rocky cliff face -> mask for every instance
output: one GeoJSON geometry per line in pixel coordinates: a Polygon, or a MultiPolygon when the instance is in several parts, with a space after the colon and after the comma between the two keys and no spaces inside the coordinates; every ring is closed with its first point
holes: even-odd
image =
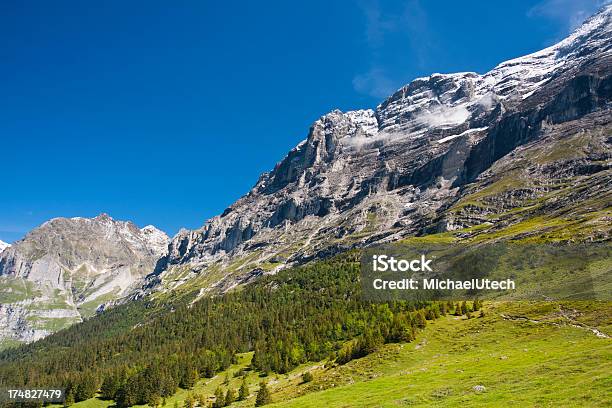
{"type": "Polygon", "coordinates": [[[539,52],[502,63],[487,73],[436,74],[410,82],[375,108],[348,112],[332,111],[313,123],[305,140],[292,149],[270,172],[262,175],[250,192],[198,230],[182,230],[169,242],[165,234],[151,226],[140,229],[130,223],[114,221],[104,214],[93,219],[75,218],[50,220],[10,247],[0,251],[0,342],[31,341],[82,319],[118,299],[170,291],[178,294],[228,290],[266,273],[351,248],[433,233],[441,234],[445,239],[491,237],[528,237],[537,233],[560,239],[602,240],[610,237],[612,190],[611,150],[612,42],[611,24],[612,6],[608,6],[560,43],[539,52]]]}
{"type": "Polygon", "coordinates": [[[168,238],[164,233],[151,226],[140,229],[130,222],[115,221],[105,213],[92,219],[84,218],[58,218],[50,220],[32,231],[24,238],[0,253],[0,341],[7,343],[15,341],[32,341],[91,315],[106,304],[126,296],[141,285],[144,277],[152,271],[157,260],[166,253],[168,238]]]}
{"type": "MultiPolygon", "coordinates": [[[[512,163],[512,156],[518,149],[532,147],[543,141],[549,146],[558,145],[571,129],[572,133],[589,130],[590,151],[581,158],[583,167],[606,175],[609,170],[609,125],[612,82],[610,75],[612,38],[611,29],[612,6],[608,6],[560,43],[536,53],[502,63],[484,75],[475,73],[437,74],[415,80],[397,91],[375,109],[346,112],[334,111],[323,116],[312,125],[306,139],[292,150],[270,173],[263,174],[251,191],[222,213],[195,231],[182,231],[170,242],[168,255],[161,259],[147,286],[153,290],[193,286],[226,290],[257,275],[352,247],[392,240],[407,236],[472,226],[483,222],[483,216],[465,217],[454,205],[500,177],[493,169],[500,160],[512,163]]],[[[553,162],[542,161],[553,173],[572,165],[564,160],[575,152],[564,152],[553,162]]],[[[515,192],[505,191],[510,199],[515,192]]]]}

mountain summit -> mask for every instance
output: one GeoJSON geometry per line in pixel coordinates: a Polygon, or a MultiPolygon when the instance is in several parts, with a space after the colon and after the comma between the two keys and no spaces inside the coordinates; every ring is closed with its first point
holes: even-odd
{"type": "Polygon", "coordinates": [[[611,26],[612,6],[607,6],[560,43],[530,55],[503,62],[487,73],[434,74],[416,79],[395,92],[375,108],[345,112],[335,110],[314,121],[305,139],[293,149],[243,197],[197,230],[181,230],[172,240],[151,225],[140,229],[130,222],[115,221],[104,213],[94,218],[56,218],[44,224],[0,253],[0,341],[32,341],[88,316],[118,300],[159,293],[188,294],[193,299],[210,292],[222,292],[277,270],[350,249],[412,237],[439,233],[447,242],[456,239],[478,239],[483,235],[500,239],[522,238],[546,234],[549,239],[593,241],[610,238],[611,164],[612,33],[611,26]]]}
{"type": "Polygon", "coordinates": [[[141,285],[144,277],[153,270],[157,259],[165,254],[169,238],[162,232],[151,226],[140,229],[130,222],[116,221],[105,213],[93,218],[55,218],[28,233],[26,237],[0,253],[0,339],[18,341],[33,341],[83,318],[91,316],[100,307],[125,296],[141,285]]]}
{"type": "MultiPolygon", "coordinates": [[[[558,44],[532,54],[504,62],[482,76],[476,73],[436,74],[416,79],[390,96],[374,110],[332,111],[314,122],[305,140],[299,144],[269,173],[263,174],[250,192],[198,230],[180,232],[170,243],[168,255],[160,261],[154,275],[149,278],[149,287],[168,290],[191,282],[195,286],[226,290],[257,275],[357,246],[362,246],[430,232],[440,232],[489,222],[484,213],[497,210],[457,206],[459,201],[501,178],[497,164],[508,169],[528,165],[508,157],[525,148],[554,149],[561,142],[558,137],[590,130],[600,135],[574,152],[562,152],[555,163],[541,163],[550,172],[560,172],[578,153],[585,172],[601,169],[601,159],[609,156],[609,146],[600,133],[607,132],[610,114],[611,18],[612,6],[607,6],[558,44]]],[[[544,174],[533,172],[521,175],[526,181],[523,186],[517,179],[517,191],[502,191],[515,202],[503,206],[518,206],[522,196],[540,197],[547,188],[532,186],[533,181],[547,182],[544,174]]]]}

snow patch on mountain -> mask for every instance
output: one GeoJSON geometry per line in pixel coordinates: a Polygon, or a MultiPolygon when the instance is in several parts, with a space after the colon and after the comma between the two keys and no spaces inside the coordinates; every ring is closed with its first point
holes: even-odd
{"type": "Polygon", "coordinates": [[[436,141],[440,144],[445,143],[454,139],[474,133],[476,133],[484,131],[488,129],[488,127],[482,127],[480,128],[475,128],[467,130],[459,134],[451,135],[438,140],[436,141]]]}
{"type": "MultiPolygon", "coordinates": [[[[262,174],[254,187],[220,215],[209,220],[199,230],[179,232],[169,244],[168,255],[160,264],[148,287],[164,286],[173,288],[192,278],[185,275],[204,275],[212,264],[216,270],[231,270],[233,274],[247,273],[267,262],[267,271],[355,246],[389,241],[416,232],[457,195],[461,185],[483,170],[507,144],[497,138],[505,138],[510,143],[521,143],[533,134],[541,119],[530,114],[550,103],[563,88],[567,89],[571,97],[559,100],[557,106],[551,106],[564,120],[576,114],[572,92],[593,96],[594,106],[602,100],[596,88],[576,89],[575,78],[579,75],[599,80],[589,69],[595,63],[601,64],[609,59],[611,46],[610,19],[612,6],[608,6],[565,40],[547,49],[502,63],[487,73],[464,72],[449,74],[434,74],[416,79],[396,91],[373,110],[368,109],[343,112],[336,110],[322,116],[312,124],[306,138],[287,154],[270,172],[262,174]],[[506,127],[499,130],[503,120],[506,127]],[[249,262],[235,261],[248,258],[249,262]]],[[[227,277],[225,289],[237,284],[227,277]]]]}

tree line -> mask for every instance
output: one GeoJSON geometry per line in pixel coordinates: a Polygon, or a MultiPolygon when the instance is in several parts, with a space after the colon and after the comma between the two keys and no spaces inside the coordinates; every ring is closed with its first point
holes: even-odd
{"type": "MultiPolygon", "coordinates": [[[[66,388],[67,404],[91,398],[99,392],[100,398],[114,400],[119,408],[140,404],[159,405],[163,399],[175,393],[178,387],[189,389],[201,378],[209,378],[226,369],[235,361],[237,353],[254,351],[251,367],[263,374],[286,373],[304,362],[330,359],[342,364],[369,354],[385,343],[412,341],[427,322],[458,308],[451,302],[400,302],[374,303],[362,300],[357,253],[351,252],[341,256],[285,271],[273,276],[265,277],[241,290],[189,303],[158,304],[151,301],[138,301],[113,308],[103,314],[59,332],[33,344],[0,352],[0,386],[55,386],[66,388]]],[[[238,395],[223,395],[223,403],[237,399],[238,395]]],[[[214,401],[221,401],[220,394],[214,401]]]]}

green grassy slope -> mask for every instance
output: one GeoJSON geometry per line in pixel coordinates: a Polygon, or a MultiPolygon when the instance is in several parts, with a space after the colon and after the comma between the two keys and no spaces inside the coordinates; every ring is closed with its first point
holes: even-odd
{"type": "MultiPolygon", "coordinates": [[[[602,334],[612,326],[612,302],[524,303],[503,302],[486,304],[485,317],[468,319],[464,317],[447,316],[429,323],[414,343],[390,344],[382,347],[378,352],[340,366],[328,361],[303,365],[284,375],[276,374],[263,378],[251,370],[246,376],[251,393],[249,400],[233,403],[231,407],[253,407],[259,380],[266,379],[272,392],[273,407],[327,407],[476,406],[538,406],[543,407],[608,406],[612,398],[612,339],[602,334]],[[314,381],[302,384],[301,376],[306,370],[314,374],[314,381]],[[599,335],[592,329],[600,329],[599,335]],[[481,392],[477,386],[484,386],[481,392]]],[[[248,367],[252,353],[240,355],[238,363],[211,379],[202,380],[191,390],[181,390],[165,401],[164,408],[182,407],[188,395],[203,394],[211,403],[215,389],[239,388],[242,379],[233,375],[236,371],[248,367]],[[229,385],[225,384],[226,377],[230,379],[229,385]]],[[[91,399],[74,405],[80,408],[108,407],[113,402],[91,399]]]]}
{"type": "MultiPolygon", "coordinates": [[[[609,406],[612,396],[612,342],[610,338],[599,337],[586,327],[577,327],[582,320],[572,321],[562,316],[570,306],[522,304],[503,303],[488,306],[486,318],[465,320],[450,316],[431,323],[414,344],[386,346],[387,356],[381,359],[374,355],[318,375],[321,382],[341,381],[342,385],[273,405],[280,407],[322,407],[473,406],[609,406]],[[351,372],[369,372],[370,378],[351,379],[351,372]],[[477,385],[485,386],[485,391],[474,390],[477,385]]],[[[582,307],[587,312],[583,319],[596,319],[597,324],[610,327],[610,304],[573,304],[569,311],[582,307]],[[602,310],[607,317],[602,318],[602,310]]]]}

